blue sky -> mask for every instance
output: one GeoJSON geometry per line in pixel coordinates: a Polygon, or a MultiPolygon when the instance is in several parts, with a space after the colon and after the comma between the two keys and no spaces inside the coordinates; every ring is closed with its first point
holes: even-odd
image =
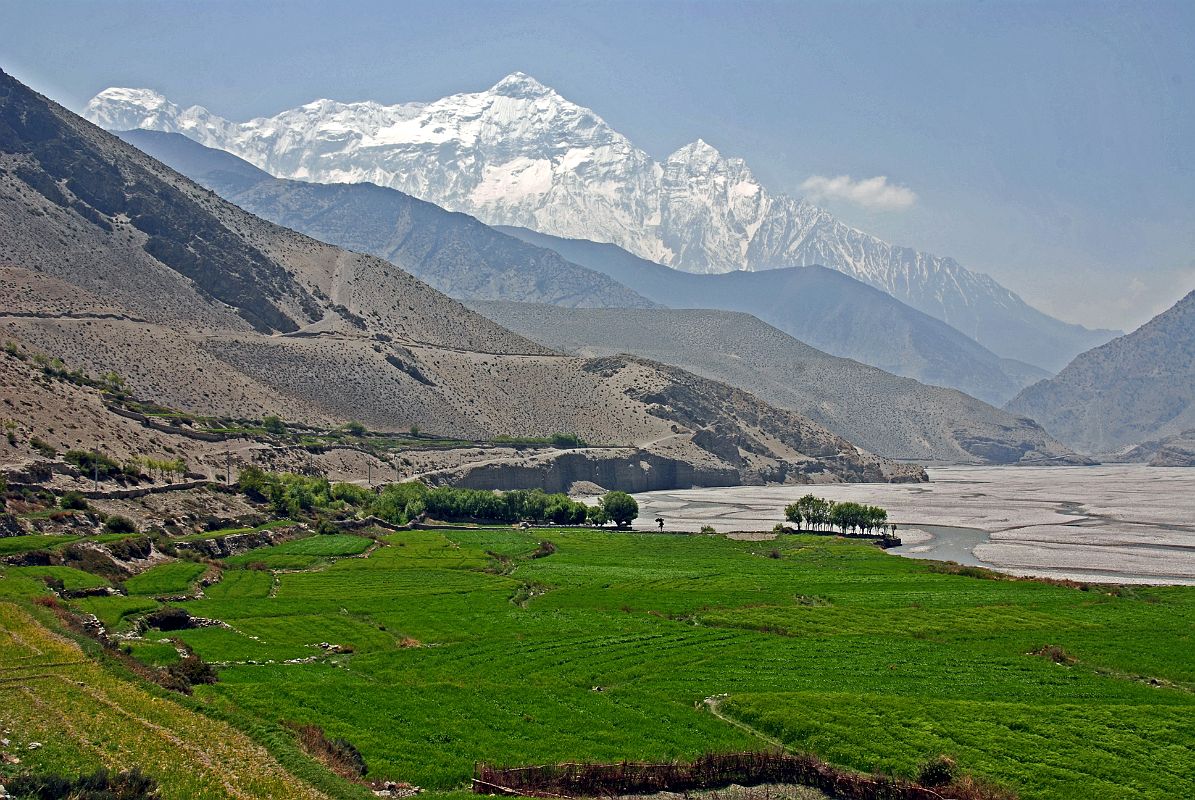
{"type": "Polygon", "coordinates": [[[821,201],[846,221],[897,243],[955,257],[969,268],[987,272],[1045,310],[1084,324],[1132,328],[1195,287],[1195,3],[679,2],[596,3],[186,2],[0,2],[0,67],[76,111],[97,91],[113,85],[155,88],[182,105],[197,103],[233,120],[271,113],[321,97],[402,102],[486,88],[511,71],[523,70],[597,113],[657,158],[698,137],[745,159],[771,189],[799,194],[810,176],[878,178],[910,191],[879,207],[872,191],[838,184],[821,201]]]}

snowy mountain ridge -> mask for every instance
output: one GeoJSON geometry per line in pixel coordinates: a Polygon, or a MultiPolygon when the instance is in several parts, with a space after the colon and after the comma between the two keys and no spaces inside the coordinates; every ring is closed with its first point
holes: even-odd
{"type": "Polygon", "coordinates": [[[109,130],[147,129],[181,133],[207,146],[226,150],[277,176],[324,183],[376,182],[492,224],[524,227],[557,236],[613,243],[639,256],[682,270],[706,274],[820,264],[844,272],[952,325],[1002,355],[1057,370],[1078,352],[1107,340],[1111,334],[1068,325],[1040,313],[986,275],[970,272],[953,260],[890,244],[846,225],[822,209],[800,199],[767,191],[741,158],[728,158],[700,138],[658,163],[590,110],[571,102],[530,76],[515,72],[484,92],[457,94],[431,102],[387,105],[369,101],[349,103],[320,100],[271,116],[236,124],[197,106],[183,109],[151,89],[110,88],[89,101],[84,116],[109,130]]]}

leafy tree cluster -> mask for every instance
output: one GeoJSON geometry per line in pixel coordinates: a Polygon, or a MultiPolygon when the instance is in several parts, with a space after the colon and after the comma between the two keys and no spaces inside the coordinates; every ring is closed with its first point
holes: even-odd
{"type": "Polygon", "coordinates": [[[888,516],[886,509],[875,506],[849,502],[837,502],[820,498],[810,494],[785,507],[785,518],[800,528],[804,525],[813,530],[822,530],[835,527],[844,533],[851,532],[868,533],[886,528],[888,516]]]}
{"type": "Polygon", "coordinates": [[[481,520],[503,522],[516,522],[521,521],[570,525],[584,524],[587,518],[587,506],[572,500],[563,494],[549,494],[537,489],[501,492],[447,487],[438,487],[427,491],[422,500],[426,513],[433,518],[445,520],[481,520]]]}
{"type": "Polygon", "coordinates": [[[590,507],[559,493],[550,494],[538,489],[500,492],[485,490],[445,487],[430,488],[419,481],[389,484],[376,492],[353,484],[329,483],[326,479],[283,473],[272,473],[250,466],[241,471],[237,484],[239,490],[255,500],[269,503],[275,512],[293,517],[332,512],[358,512],[372,515],[396,524],[404,524],[425,515],[444,521],[467,521],[552,523],[562,525],[604,525],[611,522],[626,528],[638,514],[637,502],[625,492],[609,492],[598,506],[590,507]]]}
{"type": "Polygon", "coordinates": [[[172,478],[182,479],[187,470],[187,462],[181,458],[169,459],[157,459],[149,457],[138,457],[132,460],[132,465],[143,467],[152,475],[156,473],[161,479],[172,478]]]}
{"type": "Polygon", "coordinates": [[[835,504],[834,502],[808,494],[791,504],[785,507],[785,516],[788,521],[793,522],[800,530],[804,524],[809,530],[824,530],[831,524],[831,512],[835,504]]]}
{"type": "Polygon", "coordinates": [[[334,487],[324,478],[303,476],[289,473],[269,473],[252,465],[241,470],[237,483],[238,489],[253,499],[268,502],[276,513],[293,517],[360,504],[359,494],[372,495],[367,490],[347,484],[337,484],[338,492],[334,492],[334,487]]]}
{"type": "Polygon", "coordinates": [[[585,448],[590,446],[585,440],[575,434],[567,433],[555,433],[548,437],[539,437],[500,435],[490,440],[496,444],[506,444],[514,446],[549,446],[560,449],[585,448]]]}

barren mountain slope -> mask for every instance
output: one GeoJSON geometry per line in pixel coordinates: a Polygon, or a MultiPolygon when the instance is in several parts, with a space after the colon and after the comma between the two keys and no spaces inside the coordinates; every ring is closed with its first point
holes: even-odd
{"type": "Polygon", "coordinates": [[[1030,420],[1018,418],[957,391],[920,384],[847,359],[830,356],[791,337],[748,314],[712,310],[567,309],[533,304],[474,302],[469,306],[523,336],[581,355],[592,356],[623,352],[661,361],[749,391],[772,405],[791,409],[874,452],[894,458],[979,463],[1021,463],[1070,462],[1075,456],[1030,420]]]}
{"type": "Polygon", "coordinates": [[[589,307],[651,307],[655,305],[602,273],[569,263],[554,252],[500,233],[465,214],[450,212],[401,192],[367,183],[330,185],[276,179],[231,154],[202,145],[180,134],[141,130],[118,133],[125,140],[253,214],[337,246],[382,257],[443,292],[459,299],[509,300],[589,307]]]}
{"type": "Polygon", "coordinates": [[[886,463],[790,412],[772,409],[750,395],[660,365],[628,358],[589,361],[558,355],[490,322],[381,259],[339,250],[250,215],[0,73],[0,262],[13,266],[4,273],[6,334],[97,375],[111,369],[130,377],[134,392],[195,412],[253,416],[270,410],[313,422],[360,419],[373,427],[393,430],[415,424],[438,433],[467,436],[571,432],[600,444],[641,445],[666,450],[672,461],[700,465],[700,473],[679,472],[693,480],[804,480],[922,478],[923,472],[886,463]],[[66,285],[84,289],[78,305],[67,301],[66,285]]]}
{"type": "Polygon", "coordinates": [[[826,353],[849,358],[928,384],[955,388],[990,403],[1001,404],[1030,382],[1046,375],[1035,367],[999,357],[950,326],[904,304],[889,295],[835,271],[816,267],[709,275],[691,275],[640,258],[613,245],[547,236],[521,228],[501,228],[504,232],[559,252],[567,259],[606,274],[651,300],[672,308],[709,308],[747,312],[826,353]]]}
{"type": "MultiPolygon", "coordinates": [[[[1067,451],[1025,423],[961,394],[904,381],[846,360],[829,357],[745,316],[750,342],[745,344],[741,325],[718,326],[719,336],[710,336],[709,320],[733,320],[736,315],[713,312],[704,319],[674,314],[579,314],[571,317],[547,308],[517,312],[525,307],[497,305],[472,306],[505,325],[546,345],[613,353],[630,352],[674,364],[766,396],[770,402],[805,414],[851,440],[889,456],[911,459],[1013,461],[1065,457],[1067,451]],[[704,356],[745,347],[767,354],[748,369],[717,371],[718,361],[704,356]],[[812,396],[795,397],[781,373],[787,370],[811,372],[816,364],[823,366],[816,380],[804,382],[812,396]],[[580,342],[561,329],[582,324],[592,325],[580,342]],[[786,363],[773,357],[775,350],[790,352],[797,351],[786,363]],[[666,319],[675,322],[666,333],[654,327],[666,319]]],[[[555,253],[496,232],[469,216],[447,212],[398,192],[368,184],[324,185],[278,180],[233,155],[204,146],[180,134],[135,129],[118,135],[247,210],[322,239],[382,256],[468,302],[515,297],[543,298],[553,305],[633,307],[647,302],[606,276],[565,262],[555,253]],[[604,279],[615,291],[589,278],[604,279]]]]}
{"type": "Polygon", "coordinates": [[[1195,428],[1195,291],[1132,333],[1077,356],[1059,375],[1028,387],[1007,405],[1008,410],[1034,417],[1058,438],[1079,450],[1091,453],[1108,453],[1148,441],[1164,439],[1195,428]]]}

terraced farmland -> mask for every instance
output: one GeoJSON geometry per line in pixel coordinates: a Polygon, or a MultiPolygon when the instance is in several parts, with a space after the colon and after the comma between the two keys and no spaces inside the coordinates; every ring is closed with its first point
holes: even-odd
{"type": "Polygon", "coordinates": [[[12,740],[9,746],[21,753],[23,768],[44,772],[78,772],[104,766],[118,769],[139,766],[161,782],[163,800],[220,797],[324,798],[328,795],[285,770],[266,749],[230,725],[185,708],[169,698],[155,695],[112,675],[86,657],[77,645],[50,632],[26,612],[11,603],[0,602],[0,726],[12,740]]]}
{"type": "MultiPolygon", "coordinates": [[[[377,542],[360,535],[313,536],[226,559],[222,579],[198,599],[173,604],[228,625],[170,632],[219,669],[219,683],[195,688],[201,706],[244,714],[266,728],[286,722],[315,724],[360,748],[371,777],[408,781],[441,793],[466,786],[476,760],[510,764],[558,761],[691,758],[705,752],[768,747],[777,741],[853,769],[911,775],[925,758],[947,752],[972,773],[1007,786],[1026,798],[1165,798],[1183,796],[1195,771],[1195,592],[1180,587],[1104,591],[948,574],[940,566],[888,556],[868,544],[794,535],[767,542],[739,542],[716,536],[645,535],[571,529],[540,530],[482,529],[388,533],[377,542]],[[556,545],[551,555],[533,558],[546,538],[556,545]]],[[[76,607],[121,625],[146,609],[148,597],[102,597],[75,601],[76,607]]],[[[133,652],[150,664],[171,660],[151,630],[133,652]]]]}

